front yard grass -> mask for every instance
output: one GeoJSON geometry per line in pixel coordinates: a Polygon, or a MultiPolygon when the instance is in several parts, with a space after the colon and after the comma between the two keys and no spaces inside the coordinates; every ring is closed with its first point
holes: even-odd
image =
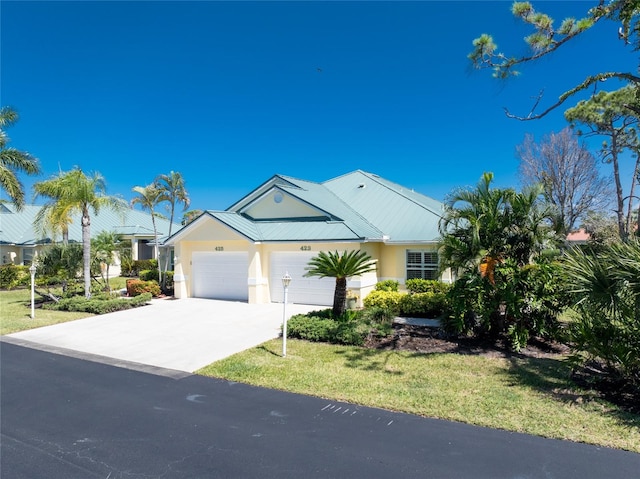
{"type": "Polygon", "coordinates": [[[334,400],[500,429],[633,451],[640,453],[640,415],[628,413],[598,398],[594,391],[578,389],[569,379],[570,367],[564,359],[502,358],[453,354],[427,354],[402,351],[377,350],[309,342],[291,339],[288,343],[287,358],[281,358],[281,340],[272,340],[257,347],[216,362],[198,371],[202,375],[334,400]]]}
{"type": "MultiPolygon", "coordinates": [[[[6,290],[0,291],[0,335],[3,335],[84,318],[94,316],[93,314],[84,312],[74,312],[47,310],[39,308],[35,308],[35,318],[31,320],[30,313],[31,295],[30,288],[22,288],[24,289],[6,290]]],[[[115,277],[110,279],[111,288],[115,290],[125,287],[126,278],[115,277]]],[[[36,292],[35,298],[36,304],[41,298],[36,292]]],[[[46,289],[38,287],[39,290],[46,289]]]]}
{"type": "MultiPolygon", "coordinates": [[[[47,310],[38,308],[35,309],[35,318],[31,320],[30,295],[30,289],[15,289],[17,290],[0,291],[0,335],[10,334],[17,332],[93,316],[92,314],[81,312],[71,312],[47,310]]],[[[37,294],[35,297],[36,301],[40,298],[37,294]]]]}

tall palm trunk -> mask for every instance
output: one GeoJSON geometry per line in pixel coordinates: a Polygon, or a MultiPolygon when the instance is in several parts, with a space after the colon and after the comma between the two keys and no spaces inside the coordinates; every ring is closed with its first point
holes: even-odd
{"type": "MultiPolygon", "coordinates": [[[[167,290],[166,278],[167,280],[166,273],[168,271],[170,256],[170,248],[166,246],[165,251],[165,260],[164,265],[163,274],[161,278],[161,285],[163,290],[167,290]]],[[[173,201],[171,204],[170,216],[169,227],[167,238],[171,236],[172,232],[172,227],[175,209],[173,201]]]]}
{"type": "Polygon", "coordinates": [[[90,218],[87,206],[83,207],[82,224],[83,258],[84,281],[85,295],[86,299],[91,297],[91,272],[90,268],[91,264],[90,239],[91,239],[90,232],[90,218]]]}
{"type": "Polygon", "coordinates": [[[162,275],[159,255],[158,238],[156,223],[154,214],[152,209],[151,214],[152,222],[154,234],[154,256],[156,260],[157,264],[158,274],[158,280],[161,285],[162,283],[162,275]]]}

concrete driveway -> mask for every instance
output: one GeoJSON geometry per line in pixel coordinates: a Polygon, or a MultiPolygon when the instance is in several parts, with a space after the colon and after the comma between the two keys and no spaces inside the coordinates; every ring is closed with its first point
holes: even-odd
{"type": "MultiPolygon", "coordinates": [[[[181,300],[167,299],[154,299],[146,306],[6,335],[5,341],[63,353],[67,350],[95,355],[101,357],[191,373],[215,361],[255,346],[279,336],[283,317],[283,305],[275,303],[265,304],[249,304],[242,302],[190,298],[181,300]]],[[[286,310],[287,316],[324,308],[320,306],[288,304],[286,310]]]]}

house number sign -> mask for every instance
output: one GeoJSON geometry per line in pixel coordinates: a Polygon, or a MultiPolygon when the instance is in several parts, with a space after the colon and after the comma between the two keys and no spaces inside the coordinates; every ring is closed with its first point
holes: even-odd
{"type": "Polygon", "coordinates": [[[305,251],[310,251],[311,249],[311,247],[309,246],[302,246],[301,245],[300,250],[305,251]]]}
{"type": "Polygon", "coordinates": [[[222,246],[217,246],[216,248],[215,246],[215,251],[224,251],[224,247],[222,246]]]}

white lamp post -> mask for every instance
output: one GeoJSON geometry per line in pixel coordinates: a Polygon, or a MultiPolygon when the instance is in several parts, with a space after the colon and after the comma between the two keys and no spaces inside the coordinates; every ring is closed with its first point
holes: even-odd
{"type": "Polygon", "coordinates": [[[283,345],[282,356],[286,358],[286,346],[287,330],[286,307],[288,299],[288,288],[290,284],[292,279],[287,271],[282,278],[282,282],[284,289],[283,315],[283,345]]]}
{"type": "Polygon", "coordinates": [[[31,277],[31,317],[33,320],[35,316],[34,297],[35,279],[36,267],[35,265],[32,261],[31,267],[30,265],[29,270],[31,277]]]}

